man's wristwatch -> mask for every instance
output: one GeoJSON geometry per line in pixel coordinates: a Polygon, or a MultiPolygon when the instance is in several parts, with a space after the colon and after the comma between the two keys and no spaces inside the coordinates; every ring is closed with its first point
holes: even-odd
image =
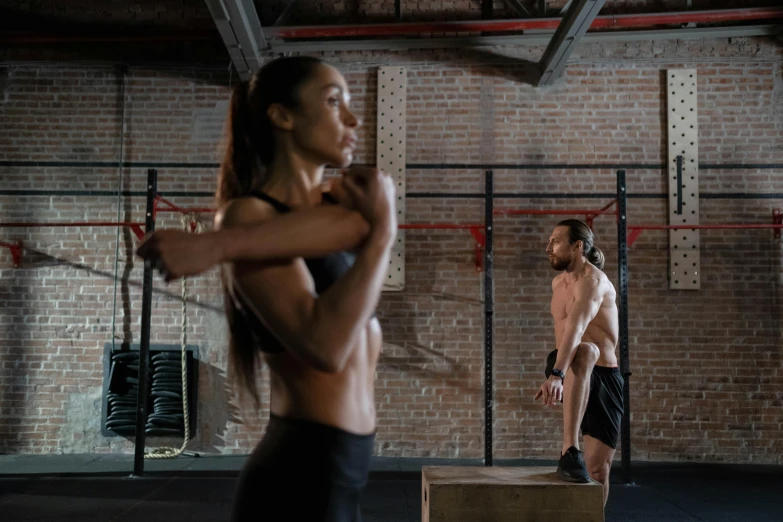
{"type": "Polygon", "coordinates": [[[554,375],[560,378],[561,380],[562,383],[564,379],[564,372],[561,370],[554,368],[551,371],[551,375],[554,375]]]}

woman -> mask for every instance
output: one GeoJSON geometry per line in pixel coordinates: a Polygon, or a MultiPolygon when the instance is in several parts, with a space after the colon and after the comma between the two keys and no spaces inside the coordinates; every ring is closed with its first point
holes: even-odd
{"type": "Polygon", "coordinates": [[[270,371],[270,420],[262,441],[252,453],[240,477],[232,520],[360,521],[359,500],[367,479],[375,434],[374,373],[383,338],[375,315],[396,232],[393,182],[385,174],[370,168],[353,168],[325,192],[321,179],[327,165],[345,169],[351,164],[359,121],[349,110],[349,91],[339,71],[314,58],[294,57],[271,61],[234,92],[231,102],[228,145],[218,184],[219,210],[214,233],[198,238],[157,232],[138,252],[143,257],[156,260],[169,279],[206,270],[208,263],[224,262],[223,277],[230,334],[230,366],[239,383],[257,400],[256,380],[260,352],[270,371]],[[177,258],[192,257],[203,251],[208,259],[172,270],[177,258]],[[164,262],[167,239],[180,252],[164,262]],[[343,251],[361,245],[355,256],[343,251]]]}

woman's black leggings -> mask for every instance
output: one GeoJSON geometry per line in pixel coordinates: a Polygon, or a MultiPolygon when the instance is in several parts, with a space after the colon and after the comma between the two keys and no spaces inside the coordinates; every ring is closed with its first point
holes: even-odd
{"type": "Polygon", "coordinates": [[[232,522],[282,521],[291,522],[361,522],[360,498],[367,481],[374,444],[374,434],[358,435],[312,421],[286,418],[271,415],[264,437],[250,456],[241,474],[234,501],[232,522]]]}

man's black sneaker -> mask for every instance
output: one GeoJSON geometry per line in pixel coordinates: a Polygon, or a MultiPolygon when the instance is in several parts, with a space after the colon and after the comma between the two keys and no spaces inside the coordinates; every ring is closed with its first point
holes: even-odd
{"type": "Polygon", "coordinates": [[[560,478],[565,481],[579,483],[588,483],[590,479],[582,456],[582,452],[571,446],[561,457],[558,464],[557,473],[560,478]]]}

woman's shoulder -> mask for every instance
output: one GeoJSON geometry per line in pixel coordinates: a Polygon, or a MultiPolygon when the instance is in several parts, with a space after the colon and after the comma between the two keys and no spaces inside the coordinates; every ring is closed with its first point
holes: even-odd
{"type": "Polygon", "coordinates": [[[214,225],[215,231],[223,228],[246,225],[265,221],[271,218],[277,213],[274,207],[269,203],[255,197],[248,196],[230,200],[223,204],[218,210],[215,217],[214,225]]]}

